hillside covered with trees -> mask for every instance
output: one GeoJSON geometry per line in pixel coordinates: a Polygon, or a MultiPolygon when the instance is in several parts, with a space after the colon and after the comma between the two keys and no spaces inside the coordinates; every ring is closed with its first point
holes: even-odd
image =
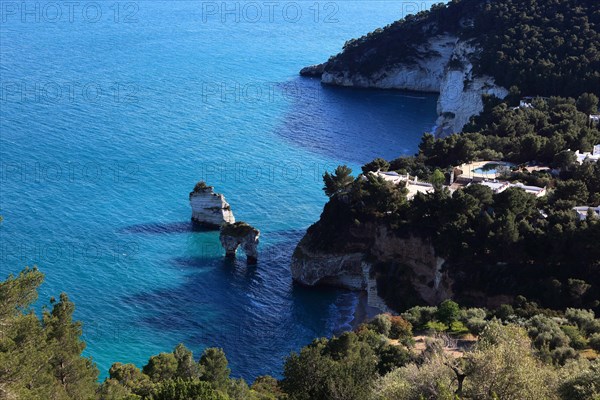
{"type": "Polygon", "coordinates": [[[81,338],[82,325],[72,319],[74,305],[65,294],[39,317],[30,309],[44,276],[36,269],[25,269],[16,277],[12,276],[0,284],[1,311],[0,368],[0,399],[79,400],[379,400],[440,399],[525,399],[588,400],[600,397],[599,361],[592,361],[600,347],[600,322],[590,310],[573,309],[560,313],[538,308],[534,303],[523,301],[515,307],[505,306],[494,312],[479,308],[463,308],[451,301],[445,301],[437,307],[413,307],[400,316],[383,314],[351,331],[330,339],[318,339],[286,359],[282,380],[267,376],[259,377],[250,386],[242,380],[231,377],[226,356],[221,349],[207,348],[197,360],[189,349],[180,344],[172,351],[152,356],[141,370],[133,364],[115,363],[110,369],[108,378],[100,384],[96,380],[99,373],[92,360],[81,355],[85,345],[81,338]],[[459,337],[465,337],[469,345],[453,349],[462,356],[457,359],[450,350],[459,337]],[[423,348],[416,347],[414,331],[429,335],[423,348]]]}
{"type": "MultiPolygon", "coordinates": [[[[461,301],[480,306],[483,297],[524,295],[548,307],[559,308],[584,306],[598,309],[600,302],[600,219],[591,215],[582,221],[572,209],[577,206],[598,206],[600,202],[600,164],[590,161],[579,164],[570,148],[590,150],[592,144],[600,143],[600,132],[597,125],[591,124],[583,107],[584,99],[591,99],[592,108],[597,108],[597,97],[588,93],[578,99],[556,98],[536,101],[532,108],[516,108],[504,102],[493,105],[470,125],[470,132],[439,139],[427,134],[423,138],[417,155],[388,161],[378,159],[364,166],[362,173],[354,179],[349,169],[344,167],[324,176],[325,192],[330,198],[318,222],[309,228],[305,239],[309,247],[327,253],[345,253],[359,245],[369,250],[377,237],[366,234],[374,225],[384,226],[397,237],[417,236],[432,242],[438,256],[446,260],[444,268],[453,279],[455,294],[461,301]],[[478,160],[509,160],[516,164],[505,180],[547,188],[547,195],[538,198],[516,187],[495,194],[488,186],[473,184],[450,192],[443,184],[448,182],[455,166],[478,160]],[[419,193],[409,202],[406,198],[406,190],[370,173],[377,170],[394,171],[434,183],[434,193],[419,193]],[[542,170],[527,170],[527,164],[551,166],[542,170]]],[[[421,302],[403,272],[402,262],[376,264],[380,276],[379,289],[390,305],[399,311],[421,302]]]]}
{"type": "Polygon", "coordinates": [[[555,95],[576,97],[585,92],[600,93],[600,31],[600,2],[584,0],[500,0],[492,1],[470,0],[452,0],[447,4],[441,3],[426,11],[405,18],[360,38],[348,41],[341,53],[331,58],[325,65],[325,71],[347,70],[366,74],[391,67],[400,63],[412,63],[429,55],[418,49],[428,37],[448,33],[465,40],[473,40],[481,49],[474,64],[478,74],[486,74],[494,77],[497,84],[506,88],[517,86],[524,94],[548,96],[555,95]]]}

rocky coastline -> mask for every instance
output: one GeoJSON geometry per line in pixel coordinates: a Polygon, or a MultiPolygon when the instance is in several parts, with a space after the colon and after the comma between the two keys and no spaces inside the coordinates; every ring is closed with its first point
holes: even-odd
{"type": "Polygon", "coordinates": [[[291,269],[293,280],[299,284],[308,286],[323,285],[365,292],[367,308],[379,310],[379,312],[392,312],[398,298],[406,294],[421,302],[434,305],[452,296],[452,279],[444,268],[445,260],[437,255],[430,241],[414,236],[401,236],[393,232],[384,225],[375,224],[362,230],[361,236],[350,238],[346,247],[330,251],[319,249],[314,246],[314,238],[309,231],[296,248],[292,257],[291,269]],[[391,288],[387,285],[390,281],[395,281],[394,286],[395,293],[390,293],[391,288]]]}
{"type": "Polygon", "coordinates": [[[497,85],[491,76],[475,74],[473,65],[474,61],[481,49],[472,41],[460,39],[453,34],[439,34],[430,37],[415,49],[420,56],[415,60],[389,65],[375,71],[364,72],[360,70],[354,70],[345,63],[334,58],[325,63],[306,67],[300,71],[300,75],[308,77],[319,77],[322,83],[327,85],[362,88],[391,89],[433,93],[439,93],[437,105],[438,118],[436,122],[435,133],[438,137],[460,132],[471,117],[480,114],[484,107],[483,96],[488,95],[504,99],[509,93],[506,88],[497,85]]]}

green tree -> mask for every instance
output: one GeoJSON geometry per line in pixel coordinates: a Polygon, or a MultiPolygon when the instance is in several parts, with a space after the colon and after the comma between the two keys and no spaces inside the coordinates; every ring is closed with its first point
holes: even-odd
{"type": "Polygon", "coordinates": [[[582,112],[589,115],[598,113],[598,105],[599,99],[595,94],[591,93],[582,93],[577,100],[577,109],[582,112]]]}
{"type": "Polygon", "coordinates": [[[53,307],[51,311],[45,310],[40,320],[30,307],[37,298],[37,289],[43,281],[43,274],[36,269],[25,268],[17,277],[9,276],[7,280],[0,283],[0,391],[0,398],[47,399],[88,399],[93,397],[96,390],[98,371],[90,359],[80,356],[86,345],[80,340],[81,332],[81,324],[72,320],[74,306],[65,294],[61,294],[59,303],[52,300],[53,307]]]}
{"type": "Polygon", "coordinates": [[[207,348],[203,353],[199,361],[200,380],[209,382],[215,389],[225,391],[227,390],[230,373],[231,372],[228,366],[228,361],[222,349],[218,348],[207,348]]]}
{"type": "Polygon", "coordinates": [[[316,340],[310,345],[303,348],[299,354],[293,353],[287,359],[284,366],[284,378],[281,383],[282,387],[291,399],[300,400],[325,399],[332,400],[359,400],[366,399],[370,392],[370,386],[376,376],[377,359],[372,348],[365,342],[360,340],[355,333],[350,332],[329,341],[322,339],[316,340]]]}
{"type": "Polygon", "coordinates": [[[182,344],[178,344],[175,348],[173,352],[175,358],[177,362],[177,366],[176,377],[184,379],[193,379],[199,377],[198,364],[194,360],[193,353],[182,344]]]}
{"type": "Polygon", "coordinates": [[[555,155],[553,161],[553,166],[567,171],[571,169],[575,164],[577,160],[575,153],[569,150],[563,150],[555,155]]]}
{"type": "Polygon", "coordinates": [[[455,302],[451,300],[445,300],[438,306],[437,315],[438,320],[448,325],[449,325],[453,322],[457,321],[460,315],[460,309],[459,305],[455,302]]]}
{"type": "Polygon", "coordinates": [[[465,394],[467,398],[531,400],[556,398],[558,380],[553,369],[545,366],[535,358],[531,350],[531,343],[524,329],[513,325],[504,326],[497,322],[489,324],[480,337],[476,349],[468,355],[469,364],[465,386],[465,394]]]}
{"type": "Polygon", "coordinates": [[[353,171],[345,165],[342,165],[337,167],[333,174],[327,172],[323,175],[324,185],[323,189],[328,197],[332,197],[347,190],[348,186],[351,185],[354,179],[351,175],[353,171]]]}
{"type": "Polygon", "coordinates": [[[149,377],[152,382],[158,382],[170,380],[175,378],[177,373],[178,363],[173,353],[160,353],[160,354],[150,357],[149,361],[142,369],[143,373],[149,377]]]}
{"type": "Polygon", "coordinates": [[[437,169],[435,169],[429,179],[431,184],[432,184],[437,188],[441,188],[441,187],[446,181],[445,175],[444,174],[441,170],[437,169]]]}
{"type": "Polygon", "coordinates": [[[109,377],[103,384],[103,389],[102,390],[110,392],[123,392],[117,389],[118,384],[130,393],[145,397],[149,396],[152,390],[153,385],[149,377],[133,364],[114,363],[109,370],[109,377]]]}
{"type": "Polygon", "coordinates": [[[362,171],[365,175],[370,172],[382,171],[383,172],[388,171],[390,167],[390,163],[385,160],[381,158],[377,158],[372,161],[368,163],[361,167],[362,171]]]}
{"type": "Polygon", "coordinates": [[[46,310],[43,314],[43,323],[47,332],[47,341],[53,348],[53,355],[49,362],[55,377],[69,397],[83,399],[92,397],[97,387],[98,371],[90,358],[85,358],[81,355],[86,346],[80,338],[82,334],[82,324],[72,319],[75,306],[63,292],[58,303],[54,303],[51,313],[46,310]]]}
{"type": "Polygon", "coordinates": [[[229,400],[228,396],[216,390],[207,382],[192,380],[184,380],[180,378],[173,380],[167,380],[159,383],[155,389],[152,396],[152,400],[229,400]]]}

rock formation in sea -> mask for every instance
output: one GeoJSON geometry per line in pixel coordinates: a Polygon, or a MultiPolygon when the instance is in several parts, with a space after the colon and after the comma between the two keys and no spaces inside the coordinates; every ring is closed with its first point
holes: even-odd
{"type": "Polygon", "coordinates": [[[204,182],[198,182],[193,190],[189,195],[189,199],[192,210],[192,221],[199,224],[210,228],[219,229],[223,224],[230,223],[235,223],[235,218],[229,205],[222,194],[215,193],[213,187],[208,185],[204,182]]]}
{"type": "Polygon", "coordinates": [[[259,230],[244,222],[229,223],[222,225],[220,232],[220,242],[225,249],[227,257],[235,257],[238,248],[241,246],[246,255],[248,264],[256,264],[258,259],[258,247],[260,234],[259,230]]]}
{"type": "MultiPolygon", "coordinates": [[[[470,118],[481,113],[484,106],[482,96],[491,95],[503,99],[509,94],[508,90],[495,84],[494,77],[476,74],[474,70],[474,61],[481,49],[474,40],[462,39],[453,34],[443,33],[428,35],[423,33],[426,39],[409,50],[417,56],[407,57],[403,60],[386,63],[382,66],[373,69],[365,66],[369,57],[374,57],[375,48],[369,48],[369,41],[350,55],[346,56],[342,53],[323,64],[307,67],[301,70],[300,75],[321,78],[322,84],[351,87],[407,90],[423,92],[439,93],[437,108],[438,117],[435,132],[438,137],[461,131],[470,118]]],[[[370,39],[374,47],[378,46],[377,39],[370,39]]]]}

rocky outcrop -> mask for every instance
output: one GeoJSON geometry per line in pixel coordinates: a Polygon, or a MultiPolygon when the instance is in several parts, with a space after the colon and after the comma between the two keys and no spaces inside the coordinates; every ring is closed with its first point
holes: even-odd
{"type": "Polygon", "coordinates": [[[300,74],[301,76],[310,77],[321,77],[324,71],[325,63],[321,63],[323,64],[318,64],[310,66],[305,67],[301,69],[300,74]]]}
{"type": "Polygon", "coordinates": [[[479,50],[470,42],[458,41],[453,51],[451,65],[446,67],[446,71],[441,81],[437,106],[438,119],[436,123],[436,135],[443,136],[458,132],[468,123],[470,118],[480,114],[484,107],[482,95],[490,95],[503,99],[509,94],[508,90],[495,84],[494,79],[489,76],[478,76],[474,74],[473,69],[472,57],[479,50]]]}
{"type": "Polygon", "coordinates": [[[226,201],[223,195],[215,192],[213,186],[208,186],[203,182],[199,182],[194,189],[189,195],[189,199],[192,210],[192,221],[206,227],[218,229],[225,223],[234,223],[235,219],[230,206],[226,201]]]}
{"type": "Polygon", "coordinates": [[[300,243],[293,254],[291,268],[292,276],[295,281],[303,285],[312,286],[319,284],[323,284],[355,290],[362,290],[366,288],[366,283],[363,278],[362,264],[364,257],[364,253],[335,254],[312,251],[307,245],[300,243]]]}
{"type": "Polygon", "coordinates": [[[477,115],[483,111],[482,95],[489,94],[503,99],[509,93],[506,89],[496,85],[493,78],[489,76],[476,76],[473,71],[473,61],[479,51],[473,41],[465,41],[452,34],[437,34],[415,48],[416,53],[421,55],[416,61],[394,64],[366,74],[359,71],[352,71],[339,62],[331,61],[323,65],[304,68],[304,76],[318,76],[318,72],[322,69],[321,81],[325,84],[351,87],[408,90],[423,92],[439,93],[437,108],[438,116],[435,133],[439,136],[460,132],[472,116],[477,115]]]}
{"type": "Polygon", "coordinates": [[[260,234],[259,230],[244,222],[237,222],[232,224],[225,224],[221,227],[220,234],[220,241],[226,252],[226,256],[231,257],[235,257],[238,248],[241,246],[246,255],[248,264],[256,264],[258,259],[258,247],[260,234]]]}
{"type": "MultiPolygon", "coordinates": [[[[388,306],[378,289],[386,281],[400,281],[407,282],[406,290],[418,294],[419,300],[431,304],[436,304],[445,299],[452,297],[452,281],[443,268],[445,260],[437,256],[433,247],[429,241],[414,236],[400,237],[391,232],[384,225],[365,229],[375,234],[371,238],[362,237],[366,244],[364,251],[341,251],[334,253],[317,250],[311,247],[310,233],[297,246],[292,259],[291,270],[294,281],[304,285],[324,285],[340,287],[352,290],[364,290],[368,293],[368,304],[383,311],[388,311],[388,306]],[[394,267],[401,264],[402,268],[394,267]]],[[[356,249],[356,245],[352,243],[351,248],[356,249]]]]}

